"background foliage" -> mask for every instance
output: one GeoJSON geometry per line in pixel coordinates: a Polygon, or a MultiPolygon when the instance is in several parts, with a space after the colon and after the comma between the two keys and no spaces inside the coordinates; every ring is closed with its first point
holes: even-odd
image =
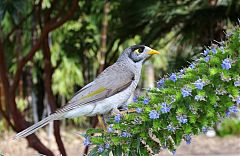
{"type": "MultiPolygon", "coordinates": [[[[211,0],[207,1],[195,0],[170,1],[158,0],[141,0],[137,2],[132,0],[124,1],[113,0],[109,1],[103,1],[93,0],[89,1],[81,0],[66,1],[48,0],[23,1],[13,0],[0,0],[0,7],[0,126],[0,130],[12,129],[17,132],[27,127],[30,122],[36,122],[67,102],[76,91],[91,81],[105,68],[115,62],[121,52],[127,47],[134,44],[144,44],[161,51],[161,55],[152,59],[143,70],[142,82],[139,83],[139,89],[150,87],[144,83],[150,78],[145,74],[149,69],[154,67],[153,79],[158,79],[169,73],[175,72],[179,76],[178,71],[183,68],[189,66],[188,62],[192,62],[192,58],[200,58],[204,48],[211,50],[213,47],[203,47],[215,40],[219,41],[227,39],[224,33],[229,34],[226,28],[232,28],[240,14],[240,2],[233,0],[211,0]]],[[[40,153],[48,155],[54,154],[33,134],[28,140],[30,146],[40,153]]],[[[66,121],[66,125],[94,127],[97,121],[86,118],[80,118],[66,121]]],[[[60,151],[64,156],[66,153],[60,135],[59,123],[55,122],[54,133],[60,151]]],[[[155,89],[148,93],[150,100],[149,107],[157,101],[165,100],[169,101],[168,97],[155,99],[150,97],[154,94],[167,94],[155,89]]],[[[182,87],[188,80],[184,78],[179,82],[174,83],[166,79],[165,83],[170,93],[171,87],[182,87]]],[[[228,56],[221,56],[217,54],[207,63],[217,63],[221,67],[223,57],[227,58],[228,56]]],[[[189,79],[193,80],[191,76],[198,73],[191,69],[187,68],[186,72],[191,75],[189,79]]],[[[192,95],[206,93],[194,89],[191,84],[192,95]]],[[[177,93],[173,92],[177,101],[180,96],[180,89],[177,93]]],[[[215,75],[220,71],[213,69],[209,72],[215,75]]],[[[178,111],[178,114],[186,113],[184,109],[178,111]]],[[[196,106],[205,101],[195,101],[196,106]]],[[[178,109],[171,105],[171,111],[178,109]]],[[[139,107],[143,105],[138,102],[139,107]]],[[[200,77],[195,77],[195,81],[200,77]]],[[[170,150],[175,149],[171,146],[170,150]]],[[[143,100],[143,96],[139,100],[143,100]]]]}

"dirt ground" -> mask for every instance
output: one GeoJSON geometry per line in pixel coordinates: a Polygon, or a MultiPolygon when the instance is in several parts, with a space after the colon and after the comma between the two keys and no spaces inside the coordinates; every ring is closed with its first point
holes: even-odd
{"type": "MultiPolygon", "coordinates": [[[[240,156],[240,136],[231,136],[222,138],[214,137],[210,138],[203,135],[201,136],[197,136],[192,139],[192,144],[188,145],[183,141],[181,145],[177,150],[176,156],[218,156],[240,156]]],[[[8,141],[14,133],[2,133],[0,136],[0,153],[6,156],[40,156],[37,152],[30,148],[28,148],[27,143],[25,139],[21,139],[16,141],[8,141]]],[[[83,138],[75,134],[74,135],[74,131],[69,132],[62,132],[62,136],[68,156],[81,156],[84,148],[83,143],[82,145],[83,138]]],[[[54,152],[56,156],[60,156],[53,137],[49,140],[45,132],[41,131],[37,135],[41,137],[42,142],[54,152]]],[[[164,151],[159,154],[159,156],[169,156],[171,155],[168,151],[164,151]]]]}

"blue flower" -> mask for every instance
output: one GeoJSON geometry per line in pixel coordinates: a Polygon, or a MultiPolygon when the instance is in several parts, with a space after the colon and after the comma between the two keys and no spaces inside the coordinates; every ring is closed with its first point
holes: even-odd
{"type": "Polygon", "coordinates": [[[157,86],[158,88],[162,88],[164,86],[164,82],[165,82],[164,78],[160,79],[157,83],[157,86]]]}
{"type": "Polygon", "coordinates": [[[175,73],[172,73],[170,77],[168,78],[174,82],[178,81],[177,80],[177,77],[175,73]]]}
{"type": "Polygon", "coordinates": [[[209,54],[208,56],[207,56],[204,58],[205,62],[209,62],[210,58],[209,54]]]}
{"type": "Polygon", "coordinates": [[[136,102],[134,103],[138,102],[138,97],[136,96],[133,97],[133,102],[136,102]]]}
{"type": "Polygon", "coordinates": [[[184,98],[185,97],[190,96],[192,91],[190,88],[185,88],[187,87],[183,88],[182,87],[181,92],[184,98]]]}
{"type": "Polygon", "coordinates": [[[236,100],[236,103],[239,104],[240,104],[240,96],[238,96],[236,100]]]}
{"type": "Polygon", "coordinates": [[[212,50],[213,54],[216,54],[217,52],[216,48],[213,47],[211,50],[212,50]]]}
{"type": "Polygon", "coordinates": [[[151,112],[149,114],[149,118],[152,119],[158,119],[159,117],[159,113],[155,110],[151,110],[151,112]]]}
{"type": "Polygon", "coordinates": [[[177,119],[180,123],[184,124],[188,122],[188,120],[186,115],[179,115],[178,117],[177,115],[177,119]]]}
{"type": "Polygon", "coordinates": [[[149,98],[144,98],[143,102],[144,104],[148,104],[150,100],[149,98]]]}
{"type": "Polygon", "coordinates": [[[181,69],[180,71],[180,75],[179,73],[178,78],[183,78],[183,77],[185,73],[185,69],[181,69]]]}
{"type": "Polygon", "coordinates": [[[190,144],[191,143],[191,139],[192,139],[190,135],[188,133],[187,136],[186,134],[184,138],[187,144],[190,144]]]}
{"type": "Polygon", "coordinates": [[[86,147],[87,146],[91,144],[90,138],[88,136],[84,138],[86,139],[83,141],[83,143],[86,147]]]}
{"type": "Polygon", "coordinates": [[[121,116],[122,115],[118,114],[114,117],[115,122],[118,123],[121,121],[121,116]]]}
{"type": "Polygon", "coordinates": [[[197,101],[205,101],[205,97],[204,96],[196,95],[194,99],[197,101]]]}
{"type": "Polygon", "coordinates": [[[98,149],[98,153],[102,153],[104,150],[103,146],[101,144],[98,149]]]}
{"type": "Polygon", "coordinates": [[[183,78],[184,74],[179,73],[181,74],[178,75],[178,78],[181,78],[179,79],[183,78]]]}
{"type": "Polygon", "coordinates": [[[228,70],[231,68],[231,63],[229,59],[227,58],[223,60],[221,66],[222,64],[222,68],[228,70]]]}
{"type": "Polygon", "coordinates": [[[166,102],[165,102],[161,104],[161,110],[159,110],[163,113],[166,113],[170,111],[171,107],[172,106],[168,106],[166,102]]]}
{"type": "Polygon", "coordinates": [[[236,87],[240,86],[240,81],[235,81],[234,84],[235,88],[236,87]]]}
{"type": "Polygon", "coordinates": [[[183,70],[182,68],[180,71],[181,74],[184,74],[185,72],[184,68],[183,70]]]}
{"type": "Polygon", "coordinates": [[[209,49],[205,49],[203,52],[203,55],[207,56],[209,53],[209,49]]]}
{"type": "Polygon", "coordinates": [[[230,117],[231,112],[228,110],[226,112],[226,117],[230,117]]]}
{"type": "Polygon", "coordinates": [[[167,130],[171,132],[175,132],[176,128],[174,127],[170,124],[167,126],[167,130]]]}
{"type": "Polygon", "coordinates": [[[194,69],[195,67],[195,65],[194,64],[190,64],[189,68],[194,69]]]}
{"type": "Polygon", "coordinates": [[[105,147],[107,150],[110,146],[110,144],[109,143],[105,143],[105,147]]]}
{"type": "Polygon", "coordinates": [[[206,134],[208,130],[208,128],[207,127],[203,127],[202,130],[203,133],[206,134]]]}
{"type": "Polygon", "coordinates": [[[143,112],[142,111],[142,108],[136,108],[136,112],[139,113],[143,112]]]}
{"type": "Polygon", "coordinates": [[[130,137],[131,136],[130,133],[124,132],[122,132],[121,135],[123,137],[130,137]]]}
{"type": "Polygon", "coordinates": [[[236,106],[232,106],[230,107],[229,108],[229,112],[236,113],[238,113],[238,107],[236,106]]]}
{"type": "Polygon", "coordinates": [[[204,82],[200,79],[198,79],[198,80],[194,82],[195,87],[200,90],[202,90],[204,85],[204,82]]]}
{"type": "Polygon", "coordinates": [[[114,130],[112,126],[114,126],[112,124],[107,128],[107,132],[110,133],[114,132],[114,130]]]}

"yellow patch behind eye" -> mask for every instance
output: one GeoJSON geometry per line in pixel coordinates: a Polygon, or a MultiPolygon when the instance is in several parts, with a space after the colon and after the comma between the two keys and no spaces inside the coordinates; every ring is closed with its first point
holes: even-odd
{"type": "Polygon", "coordinates": [[[139,54],[140,53],[139,49],[134,50],[135,53],[139,54]]]}

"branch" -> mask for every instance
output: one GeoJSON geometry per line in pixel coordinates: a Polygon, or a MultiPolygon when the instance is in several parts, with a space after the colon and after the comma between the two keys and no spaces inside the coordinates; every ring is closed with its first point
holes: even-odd
{"type": "Polygon", "coordinates": [[[0,99],[0,112],[5,120],[6,120],[8,124],[8,126],[9,124],[12,129],[16,130],[9,117],[3,109],[2,108],[2,104],[0,99]]]}
{"type": "MultiPolygon", "coordinates": [[[[43,47],[44,65],[44,78],[43,76],[44,81],[44,85],[45,91],[47,95],[48,102],[52,113],[53,112],[56,110],[56,100],[53,93],[51,88],[52,80],[52,71],[51,56],[50,47],[49,49],[48,35],[43,42],[43,47]]],[[[64,145],[61,138],[60,131],[60,122],[58,121],[54,121],[54,133],[55,139],[57,143],[60,152],[63,156],[67,156],[66,151],[64,147],[64,145]]]]}
{"type": "Polygon", "coordinates": [[[20,24],[14,25],[16,26],[12,28],[12,29],[7,35],[4,40],[5,41],[7,41],[10,36],[19,28],[20,28],[21,25],[32,15],[35,8],[35,5],[34,8],[24,17],[23,17],[19,23],[20,24]]]}
{"type": "Polygon", "coordinates": [[[50,8],[47,9],[44,14],[45,17],[43,18],[49,18],[50,20],[50,16],[53,11],[55,8],[56,7],[56,3],[59,2],[57,0],[53,0],[50,8]]]}
{"type": "Polygon", "coordinates": [[[3,105],[2,101],[5,101],[4,89],[3,91],[2,86],[1,77],[0,79],[0,112],[5,120],[7,121],[8,125],[10,125],[11,128],[15,130],[15,128],[11,121],[9,116],[6,112],[6,111],[3,110],[3,105]]]}
{"type": "Polygon", "coordinates": [[[67,1],[68,0],[64,0],[62,6],[59,10],[57,15],[55,16],[57,17],[52,18],[52,21],[57,21],[58,18],[62,16],[61,15],[64,13],[64,9],[66,5],[67,1]]]}
{"type": "Polygon", "coordinates": [[[18,65],[17,69],[13,82],[11,89],[11,93],[15,94],[16,89],[19,81],[20,80],[20,76],[22,72],[24,67],[28,61],[32,59],[36,52],[40,47],[44,39],[47,35],[50,32],[59,27],[72,17],[77,8],[78,4],[76,3],[79,1],[75,0],[74,0],[71,7],[67,13],[63,18],[58,21],[54,23],[51,22],[47,23],[43,29],[43,30],[40,37],[36,42],[36,43],[32,48],[28,54],[21,60],[20,61],[18,65]]]}
{"type": "MultiPolygon", "coordinates": [[[[0,39],[0,74],[1,72],[0,76],[3,86],[3,87],[5,91],[9,89],[9,83],[7,73],[8,73],[7,71],[7,67],[5,62],[4,51],[3,44],[1,38],[0,39]]],[[[1,29],[0,27],[0,31],[1,33],[1,29]]],[[[6,96],[6,93],[5,94],[6,96]]]]}
{"type": "Polygon", "coordinates": [[[48,23],[46,27],[47,27],[47,31],[49,32],[55,29],[63,24],[71,17],[72,17],[78,6],[78,2],[77,0],[73,0],[71,8],[69,10],[65,16],[61,19],[57,21],[53,20],[52,20],[48,23]]]}
{"type": "Polygon", "coordinates": [[[15,76],[13,80],[13,83],[10,89],[10,92],[13,94],[15,94],[15,92],[17,88],[18,83],[20,79],[21,74],[23,70],[23,68],[26,64],[28,61],[32,59],[36,52],[40,47],[46,32],[43,31],[43,32],[40,37],[38,41],[36,43],[32,48],[28,54],[26,55],[28,56],[26,56],[20,60],[18,65],[17,68],[15,76]]]}
{"type": "Polygon", "coordinates": [[[40,0],[36,8],[37,8],[36,13],[35,11],[36,15],[36,21],[40,22],[39,23],[39,26],[42,31],[42,23],[41,16],[42,2],[44,0],[40,0]]]}

